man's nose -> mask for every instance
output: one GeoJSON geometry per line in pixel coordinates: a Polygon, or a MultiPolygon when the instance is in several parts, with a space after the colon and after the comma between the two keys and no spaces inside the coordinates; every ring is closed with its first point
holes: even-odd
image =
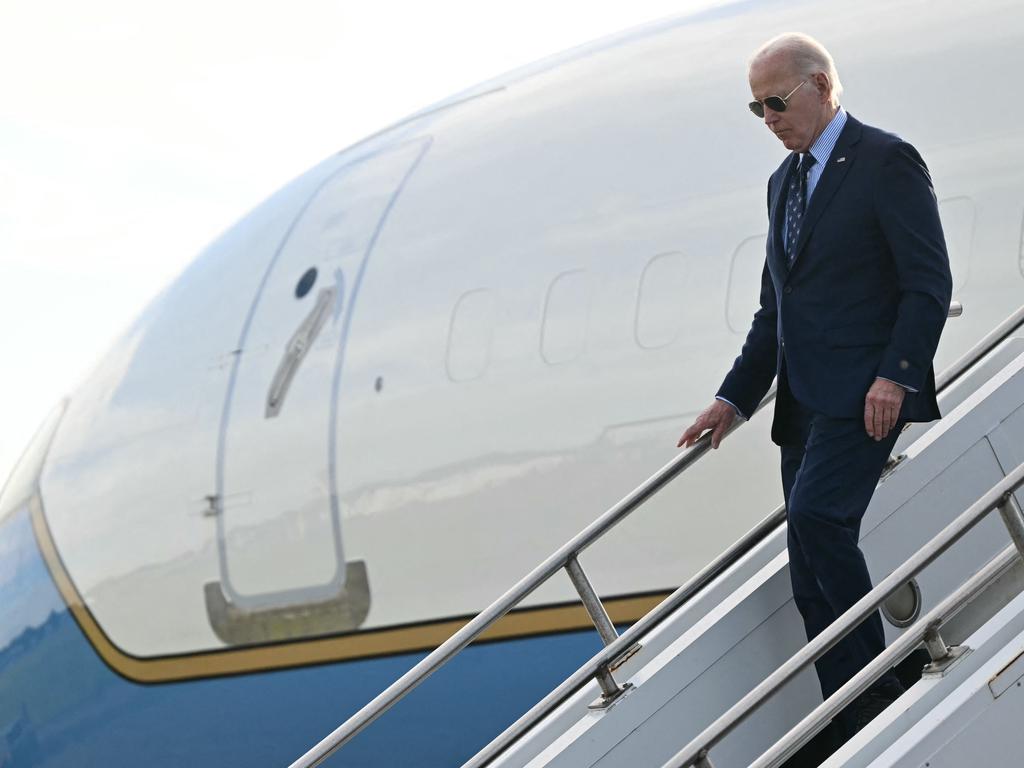
{"type": "Polygon", "coordinates": [[[779,120],[779,113],[766,106],[764,108],[764,121],[767,126],[770,127],[779,120]]]}

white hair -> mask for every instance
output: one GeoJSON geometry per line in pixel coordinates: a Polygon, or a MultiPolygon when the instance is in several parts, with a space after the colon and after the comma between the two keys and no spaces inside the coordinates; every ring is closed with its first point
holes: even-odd
{"type": "Polygon", "coordinates": [[[833,106],[837,106],[843,89],[833,58],[826,48],[819,42],[806,34],[796,33],[787,33],[778,36],[763,44],[753,55],[750,60],[751,68],[757,60],[780,54],[787,56],[793,63],[799,73],[807,78],[822,72],[826,75],[831,85],[831,99],[833,106]]]}

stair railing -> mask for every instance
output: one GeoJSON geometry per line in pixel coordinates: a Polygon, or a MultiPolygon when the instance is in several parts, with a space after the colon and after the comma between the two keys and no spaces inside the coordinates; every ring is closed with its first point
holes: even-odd
{"type": "Polygon", "coordinates": [[[1013,543],[928,614],[906,630],[897,641],[787,734],[757,764],[776,765],[822,728],[832,717],[876,680],[894,663],[905,657],[923,642],[931,655],[933,669],[951,663],[964,652],[964,648],[947,646],[939,634],[939,627],[1024,554],[1024,518],[1012,495],[1024,482],[1024,466],[1022,462],[867,594],[666,762],[661,768],[713,768],[709,752],[785,684],[820,658],[872,614],[893,594],[966,534],[992,511],[998,509],[1013,543]]]}

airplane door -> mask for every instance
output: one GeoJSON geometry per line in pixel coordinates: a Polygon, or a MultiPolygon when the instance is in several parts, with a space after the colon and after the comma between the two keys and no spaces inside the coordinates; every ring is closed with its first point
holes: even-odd
{"type": "Polygon", "coordinates": [[[377,237],[404,184],[430,143],[421,138],[349,161],[333,173],[313,195],[284,238],[263,279],[243,328],[223,409],[217,471],[216,508],[221,589],[234,610],[256,611],[329,601],[345,588],[346,562],[334,473],[344,469],[333,467],[334,404],[345,355],[345,341],[363,273],[371,259],[377,237]]]}

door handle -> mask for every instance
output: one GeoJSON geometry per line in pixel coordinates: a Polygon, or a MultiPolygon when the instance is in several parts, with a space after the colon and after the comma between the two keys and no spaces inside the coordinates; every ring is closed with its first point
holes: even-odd
{"type": "Polygon", "coordinates": [[[294,333],[286,345],[284,355],[273,378],[267,397],[265,413],[265,418],[274,418],[279,414],[289,387],[301,363],[307,354],[328,317],[330,308],[334,301],[336,293],[336,287],[329,287],[320,290],[313,308],[294,333]]]}

